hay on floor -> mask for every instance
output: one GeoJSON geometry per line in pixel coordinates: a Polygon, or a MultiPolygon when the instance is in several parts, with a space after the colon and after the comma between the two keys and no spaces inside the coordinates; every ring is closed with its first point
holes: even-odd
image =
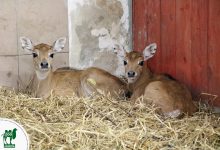
{"type": "Polygon", "coordinates": [[[156,115],[154,107],[145,105],[141,102],[137,104],[133,104],[127,101],[117,101],[108,97],[101,96],[94,98],[86,99],[74,97],[67,97],[63,98],[53,97],[45,100],[32,98],[27,95],[7,90],[0,88],[0,117],[13,119],[23,125],[29,135],[31,143],[31,150],[46,150],[50,149],[61,150],[80,149],[84,150],[99,149],[109,150],[130,149],[211,149],[219,149],[220,145],[220,117],[201,108],[194,116],[181,119],[165,119],[157,114],[156,115]]]}

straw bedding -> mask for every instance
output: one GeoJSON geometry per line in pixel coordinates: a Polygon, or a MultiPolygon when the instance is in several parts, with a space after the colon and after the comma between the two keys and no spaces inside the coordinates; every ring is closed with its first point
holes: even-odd
{"type": "Polygon", "coordinates": [[[101,149],[105,150],[138,149],[170,149],[168,150],[177,149],[220,149],[220,120],[219,116],[211,113],[206,109],[201,107],[200,111],[191,117],[185,117],[181,119],[166,119],[155,113],[156,107],[144,105],[140,98],[139,102],[135,104],[127,101],[119,101],[112,99],[108,96],[104,96],[100,95],[96,97],[91,98],[63,97],[51,97],[45,100],[33,98],[27,95],[7,90],[0,88],[0,117],[13,119],[23,125],[29,135],[32,150],[72,150],[78,149],[82,150],[101,149]]]}

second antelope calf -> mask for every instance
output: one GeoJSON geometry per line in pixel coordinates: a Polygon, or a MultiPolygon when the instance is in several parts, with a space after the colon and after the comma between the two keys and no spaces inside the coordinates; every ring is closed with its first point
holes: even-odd
{"type": "Polygon", "coordinates": [[[27,50],[32,53],[33,57],[33,61],[34,67],[36,73],[37,81],[34,87],[36,97],[43,97],[45,98],[51,95],[51,90],[55,95],[62,96],[72,96],[74,92],[78,97],[84,97],[89,96],[98,90],[101,90],[107,93],[109,92],[112,96],[116,97],[120,96],[121,98],[127,90],[126,85],[121,80],[107,72],[103,70],[96,68],[89,68],[84,70],[68,69],[64,69],[60,68],[55,71],[52,70],[52,60],[55,54],[63,49],[67,38],[60,38],[54,42],[52,46],[47,44],[41,43],[43,44],[34,45],[30,39],[25,37],[20,37],[21,44],[23,49],[27,50]]]}
{"type": "Polygon", "coordinates": [[[196,111],[196,107],[193,103],[191,94],[189,90],[185,86],[169,76],[163,75],[157,75],[152,73],[147,67],[145,61],[153,57],[156,52],[156,47],[157,47],[155,43],[148,45],[144,50],[143,53],[133,51],[128,53],[124,50],[122,46],[120,47],[116,47],[118,57],[121,58],[124,63],[125,69],[125,76],[127,79],[129,88],[133,94],[131,98],[132,100],[136,100],[139,97],[143,95],[145,103],[151,103],[159,107],[161,111],[165,116],[174,118],[182,116],[182,114],[186,114],[190,115],[196,111]]]}

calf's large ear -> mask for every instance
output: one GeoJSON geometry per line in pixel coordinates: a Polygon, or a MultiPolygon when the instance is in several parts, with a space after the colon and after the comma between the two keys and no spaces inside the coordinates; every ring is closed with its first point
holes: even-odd
{"type": "Polygon", "coordinates": [[[143,54],[144,58],[144,62],[145,61],[149,59],[155,55],[157,47],[156,43],[153,43],[149,45],[144,49],[143,54]]]}
{"type": "Polygon", "coordinates": [[[64,47],[66,42],[66,38],[64,37],[62,37],[60,38],[54,42],[53,47],[53,51],[56,52],[61,52],[59,51],[63,50],[64,47]]]}
{"type": "Polygon", "coordinates": [[[21,45],[23,49],[29,51],[33,51],[33,47],[34,47],[31,40],[28,38],[23,36],[21,37],[20,38],[21,45]]]}

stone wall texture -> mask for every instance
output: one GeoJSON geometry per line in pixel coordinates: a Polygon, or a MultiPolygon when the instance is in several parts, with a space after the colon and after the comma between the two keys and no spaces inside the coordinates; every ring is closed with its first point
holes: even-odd
{"type": "Polygon", "coordinates": [[[131,0],[85,0],[77,1],[79,0],[74,0],[69,2],[69,20],[70,50],[70,66],[77,68],[86,68],[91,66],[95,66],[106,70],[118,76],[123,75],[123,67],[116,56],[113,52],[113,45],[116,43],[123,45],[127,50],[130,50],[132,45],[131,42],[131,24],[130,26],[131,17],[130,13],[131,11],[130,6],[131,0]]]}

